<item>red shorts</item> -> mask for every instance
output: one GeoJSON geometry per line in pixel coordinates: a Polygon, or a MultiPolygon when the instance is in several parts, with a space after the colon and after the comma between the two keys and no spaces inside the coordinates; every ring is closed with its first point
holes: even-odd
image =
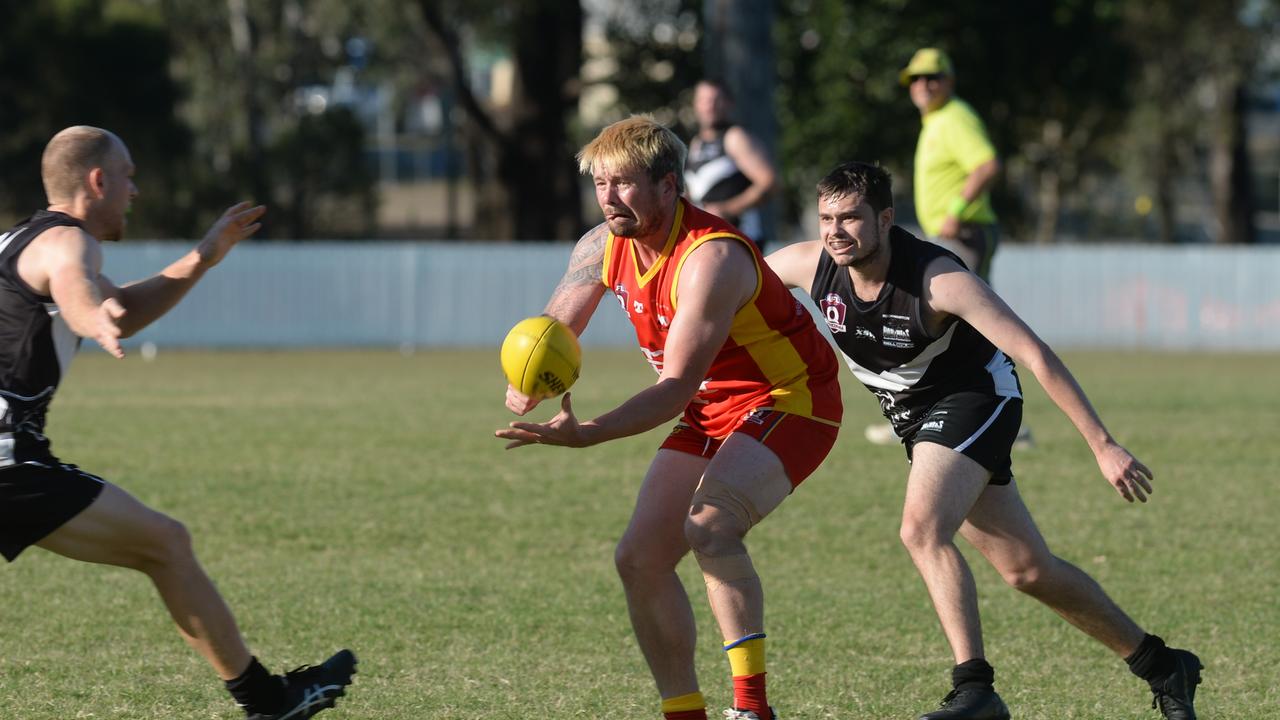
{"type": "MultiPolygon", "coordinates": [[[[833,447],[838,434],[838,426],[799,415],[775,411],[769,408],[758,408],[745,416],[730,434],[744,434],[755,439],[768,448],[781,460],[792,486],[797,486],[817,468],[833,447]]],[[[679,423],[659,447],[709,458],[714,456],[726,438],[712,438],[683,423],[679,423]]]]}

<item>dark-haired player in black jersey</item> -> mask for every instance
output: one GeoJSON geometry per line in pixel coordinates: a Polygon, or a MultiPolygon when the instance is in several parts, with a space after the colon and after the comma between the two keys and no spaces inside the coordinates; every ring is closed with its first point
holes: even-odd
{"type": "Polygon", "coordinates": [[[149,279],[119,287],[101,274],[103,242],[122,238],[128,209],[137,192],[131,156],[122,141],[110,131],[77,125],[55,134],[42,157],[42,178],[50,205],[0,236],[0,552],[10,563],[32,544],[72,559],[138,569],[151,579],[184,639],[212,665],[250,720],[305,719],[334,704],[355,672],[355,656],[343,649],[321,665],[273,676],[250,654],[231,613],[194,555],[190,537],[183,524],[147,507],[115,485],[55,458],[44,432],[47,408],[82,338],[91,338],[117,358],[124,356],[120,341],[145,327],[171,309],[201,277],[242,240],[256,233],[265,208],[242,202],[226,210],[192,251],[149,279]]]}
{"type": "Polygon", "coordinates": [[[822,312],[838,347],[857,378],[877,396],[911,460],[900,535],[927,587],[956,662],[952,672],[953,688],[939,710],[923,714],[921,720],[1008,719],[1008,710],[993,689],[994,671],[985,658],[973,576],[953,540],[957,531],[987,558],[1009,585],[1033,597],[1125,659],[1134,673],[1147,681],[1165,718],[1194,720],[1193,700],[1202,665],[1194,653],[1169,647],[1133,622],[1085,572],[1051,553],[1021,499],[1013,479],[1009,452],[1020,424],[1023,399],[1011,359],[1031,372],[1087,441],[1104,477],[1124,499],[1146,501],[1152,473],[1110,435],[1074,378],[1053,351],[982,281],[966,269],[957,255],[895,227],[890,177],[882,168],[862,163],[840,164],[817,185],[821,240],[791,245],[768,256],[769,264],[786,284],[807,290],[822,312]]]}

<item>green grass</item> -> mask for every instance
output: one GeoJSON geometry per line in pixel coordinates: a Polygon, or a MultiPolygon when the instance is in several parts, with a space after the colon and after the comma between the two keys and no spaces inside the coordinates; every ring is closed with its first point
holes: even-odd
{"type": "MultiPolygon", "coordinates": [[[[319,660],[346,645],[362,657],[352,696],[322,717],[397,720],[511,718],[657,718],[657,697],[632,636],[611,556],[660,431],[582,451],[534,447],[506,453],[491,431],[508,421],[495,351],[420,353],[163,353],[152,363],[88,353],[79,359],[50,416],[54,450],[188,524],[204,564],[227,598],[256,653],[274,670],[319,660]]],[[[1253,720],[1279,704],[1280,539],[1275,483],[1280,460],[1280,392],[1274,356],[1076,354],[1066,357],[1115,434],[1156,472],[1156,494],[1147,506],[1127,505],[1101,479],[1084,444],[1029,377],[1027,414],[1039,447],[1014,458],[1020,486],[1053,550],[1092,574],[1141,625],[1199,653],[1208,665],[1199,703],[1202,718],[1253,720]]],[[[861,427],[876,419],[876,402],[845,373],[846,430],[831,459],[749,539],[768,597],[771,698],[788,719],[913,718],[944,693],[950,657],[925,592],[896,536],[906,467],[900,450],[863,443],[861,427]]],[[[234,718],[237,714],[211,671],[179,640],[146,578],[130,571],[79,564],[33,549],[0,572],[0,719],[234,718]]],[[[1146,689],[1106,650],[1003,582],[969,551],[978,581],[989,650],[1002,692],[1018,718],[1154,718],[1146,689]]],[[[584,417],[605,411],[653,379],[638,353],[589,350],[575,405],[584,417]]],[[[729,702],[728,671],[693,563],[680,567],[699,617],[699,673],[713,709],[729,702]]]]}

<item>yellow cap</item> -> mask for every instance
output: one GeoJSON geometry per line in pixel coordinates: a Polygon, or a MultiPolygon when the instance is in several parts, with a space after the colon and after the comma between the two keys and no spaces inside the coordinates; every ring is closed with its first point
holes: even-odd
{"type": "Polygon", "coordinates": [[[942,50],[935,48],[922,48],[915,53],[906,67],[901,70],[899,79],[901,85],[905,86],[909,85],[911,76],[928,75],[954,75],[953,66],[949,57],[942,50]]]}

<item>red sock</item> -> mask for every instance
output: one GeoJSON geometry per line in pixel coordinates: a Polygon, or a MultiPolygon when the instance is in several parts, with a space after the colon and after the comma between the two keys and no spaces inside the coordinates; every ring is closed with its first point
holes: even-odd
{"type": "Polygon", "coordinates": [[[765,677],[767,673],[760,673],[733,677],[734,693],[734,705],[737,710],[753,711],[759,716],[760,720],[772,720],[772,716],[767,699],[765,677]]]}
{"type": "Polygon", "coordinates": [[[669,712],[664,713],[665,720],[708,720],[705,708],[693,710],[669,712]]]}

